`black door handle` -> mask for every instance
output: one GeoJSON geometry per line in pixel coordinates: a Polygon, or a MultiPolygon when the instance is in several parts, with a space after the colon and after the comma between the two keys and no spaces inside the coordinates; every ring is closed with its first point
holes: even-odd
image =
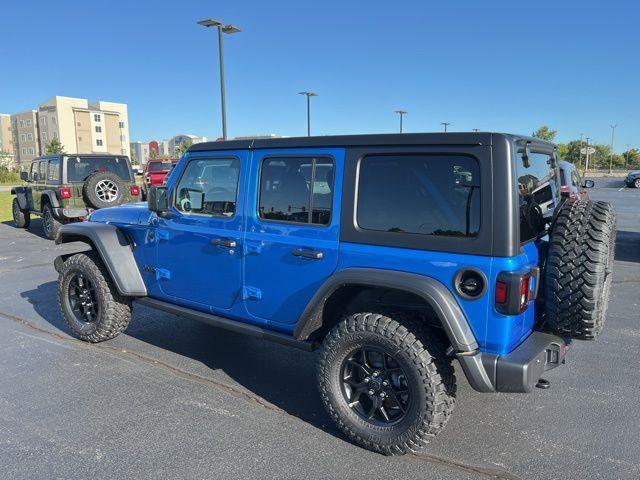
{"type": "Polygon", "coordinates": [[[306,258],[318,260],[323,258],[323,252],[319,251],[309,250],[297,248],[296,248],[291,251],[291,253],[295,256],[306,258]]]}
{"type": "Polygon", "coordinates": [[[210,243],[214,246],[218,246],[228,248],[234,248],[237,246],[237,242],[234,240],[218,238],[213,238],[210,243]]]}

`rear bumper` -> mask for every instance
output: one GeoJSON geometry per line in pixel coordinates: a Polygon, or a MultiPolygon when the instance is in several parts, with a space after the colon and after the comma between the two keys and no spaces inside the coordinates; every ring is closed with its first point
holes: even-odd
{"type": "Polygon", "coordinates": [[[479,353],[469,356],[460,356],[459,360],[472,387],[478,391],[487,392],[500,392],[523,393],[531,392],[544,372],[554,368],[564,363],[568,344],[560,337],[548,333],[538,332],[533,332],[526,340],[510,353],[502,356],[488,353],[479,353]]]}

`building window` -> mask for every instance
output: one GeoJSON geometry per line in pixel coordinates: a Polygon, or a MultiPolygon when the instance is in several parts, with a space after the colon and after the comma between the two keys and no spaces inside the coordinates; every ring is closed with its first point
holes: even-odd
{"type": "Polygon", "coordinates": [[[26,155],[27,149],[24,147],[22,147],[21,151],[22,155],[26,155]]]}
{"type": "Polygon", "coordinates": [[[80,127],[81,127],[81,122],[77,122],[77,126],[80,127]]]}
{"type": "Polygon", "coordinates": [[[31,127],[32,126],[32,122],[31,119],[27,119],[26,121],[26,125],[27,127],[31,127]]]}
{"type": "Polygon", "coordinates": [[[47,118],[43,116],[42,118],[41,116],[42,125],[45,126],[47,125],[47,118]]]}
{"type": "Polygon", "coordinates": [[[101,115],[99,114],[94,114],[94,121],[97,122],[101,122],[101,115]]]}
{"type": "Polygon", "coordinates": [[[121,149],[121,153],[122,155],[126,155],[127,153],[126,149],[121,149]]]}
{"type": "Polygon", "coordinates": [[[119,127],[120,129],[124,129],[125,127],[125,126],[124,122],[119,122],[119,127]]]}
{"type": "Polygon", "coordinates": [[[101,133],[102,131],[102,127],[100,126],[95,126],[95,129],[96,133],[101,133]]]}
{"type": "Polygon", "coordinates": [[[22,142],[26,142],[26,134],[22,133],[20,136],[20,138],[22,142]]]}
{"type": "Polygon", "coordinates": [[[120,139],[121,141],[125,141],[125,137],[124,135],[120,135],[120,139]]]}
{"type": "Polygon", "coordinates": [[[53,124],[55,125],[57,122],[56,117],[52,117],[52,119],[51,119],[53,124]]]}
{"type": "Polygon", "coordinates": [[[99,146],[103,146],[103,141],[101,139],[97,139],[96,141],[96,145],[99,146]]]}
{"type": "Polygon", "coordinates": [[[58,134],[55,130],[53,133],[53,138],[57,139],[58,138],[58,134]]]}
{"type": "Polygon", "coordinates": [[[268,220],[321,225],[328,225],[331,217],[334,163],[328,158],[294,157],[272,158],[264,159],[261,170],[261,179],[258,211],[260,218],[268,220]]]}
{"type": "Polygon", "coordinates": [[[42,132],[42,137],[43,141],[47,141],[47,132],[42,131],[44,132],[42,132]]]}
{"type": "Polygon", "coordinates": [[[35,153],[34,149],[33,147],[29,147],[28,151],[29,155],[34,155],[35,153]]]}
{"type": "Polygon", "coordinates": [[[33,141],[33,135],[32,133],[28,133],[27,136],[28,141],[33,141]]]}
{"type": "Polygon", "coordinates": [[[81,142],[82,142],[82,137],[78,137],[78,141],[81,142]]]}
{"type": "Polygon", "coordinates": [[[19,128],[24,128],[25,126],[25,122],[22,120],[20,120],[19,123],[19,128]]]}

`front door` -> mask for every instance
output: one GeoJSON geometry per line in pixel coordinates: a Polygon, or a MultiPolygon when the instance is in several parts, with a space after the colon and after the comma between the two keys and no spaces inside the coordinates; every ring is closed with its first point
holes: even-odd
{"type": "Polygon", "coordinates": [[[244,292],[245,306],[250,314],[284,331],[290,331],[309,301],[328,276],[337,268],[339,236],[339,204],[344,155],[344,149],[257,151],[252,160],[252,183],[249,190],[245,239],[245,283],[244,292]]]}
{"type": "Polygon", "coordinates": [[[218,155],[192,154],[183,160],[185,164],[179,177],[170,179],[168,189],[170,218],[159,218],[156,231],[157,253],[155,273],[160,288],[163,294],[189,306],[206,310],[228,310],[239,296],[241,288],[242,253],[241,248],[243,217],[242,196],[238,194],[245,177],[248,152],[225,152],[218,155]]]}

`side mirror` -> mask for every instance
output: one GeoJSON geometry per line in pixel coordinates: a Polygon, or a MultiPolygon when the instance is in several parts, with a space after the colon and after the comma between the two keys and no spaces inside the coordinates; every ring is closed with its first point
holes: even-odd
{"type": "Polygon", "coordinates": [[[584,180],[583,183],[583,187],[586,188],[592,188],[595,186],[595,182],[592,180],[584,180]]]}
{"type": "Polygon", "coordinates": [[[167,188],[163,186],[154,186],[149,188],[147,194],[147,201],[149,210],[154,212],[158,214],[158,216],[165,218],[170,218],[170,214],[168,211],[168,199],[167,188]]]}
{"type": "Polygon", "coordinates": [[[21,171],[20,174],[20,179],[23,181],[27,181],[29,180],[29,176],[28,172],[24,171],[21,171]]]}

